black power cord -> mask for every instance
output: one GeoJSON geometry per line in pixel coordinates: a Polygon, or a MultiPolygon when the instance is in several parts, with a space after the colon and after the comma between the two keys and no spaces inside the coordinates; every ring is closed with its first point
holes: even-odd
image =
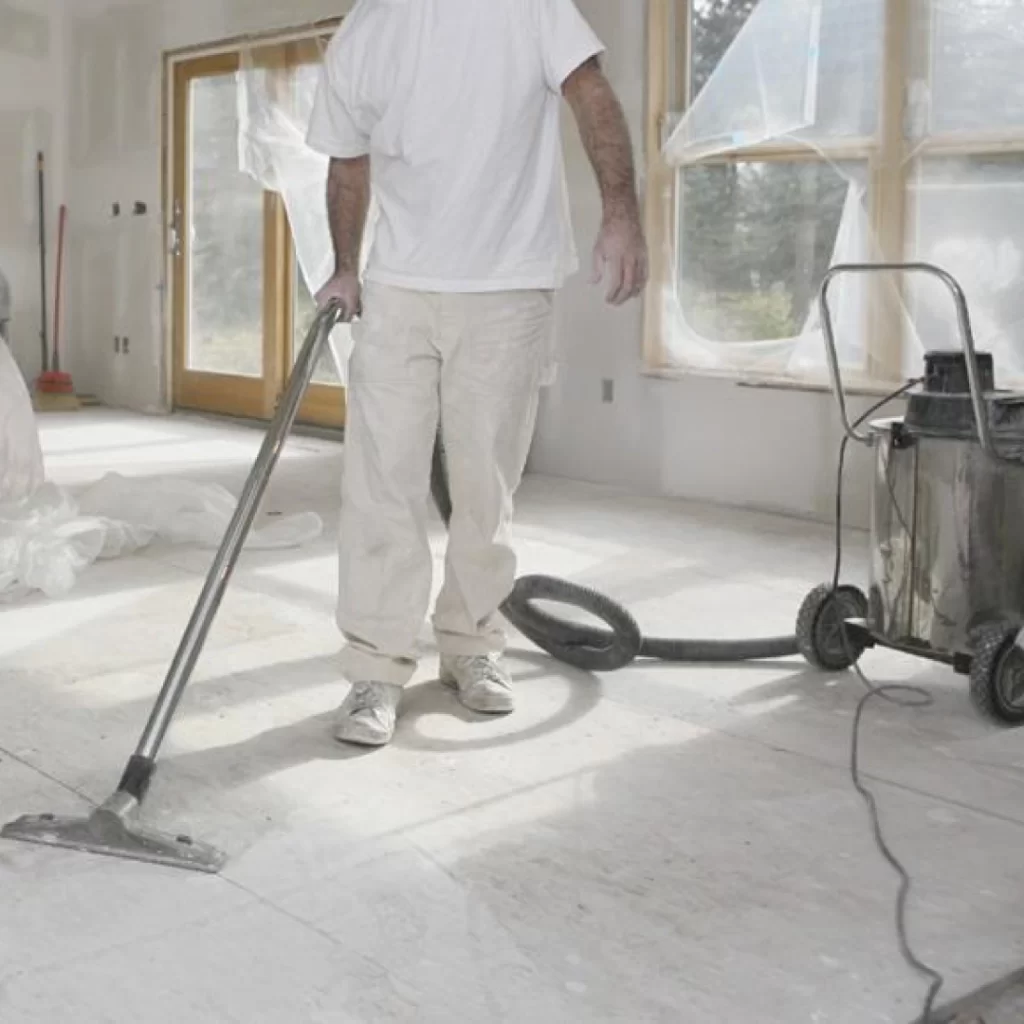
{"type": "MultiPolygon", "coordinates": [[[[895,924],[900,951],[906,963],[917,973],[928,980],[929,984],[919,1024],[932,1024],[936,1000],[945,984],[944,976],[920,958],[911,944],[907,922],[909,901],[913,884],[912,878],[886,838],[876,797],[864,782],[861,767],[861,740],[864,715],[870,703],[877,698],[902,708],[922,709],[933,705],[935,698],[921,687],[902,685],[876,685],[867,678],[860,666],[844,620],[838,615],[840,634],[847,655],[859,680],[866,690],[856,709],[851,735],[849,770],[854,787],[867,806],[874,839],[880,853],[899,878],[899,887],[895,905],[895,924]]],[[[833,595],[838,591],[842,572],[843,540],[843,497],[846,457],[850,438],[846,435],[841,442],[838,461],[835,515],[835,563],[832,584],[833,595]]],[[[868,409],[854,424],[856,429],[886,405],[899,398],[919,383],[919,379],[910,381],[868,409]]],[[[890,495],[903,528],[910,533],[890,482],[890,495]]]]}
{"type": "MultiPolygon", "coordinates": [[[[639,657],[674,662],[729,662],[786,657],[799,653],[796,636],[725,640],[645,638],[633,616],[624,607],[592,589],[545,575],[518,578],[513,592],[501,608],[504,616],[528,639],[560,661],[587,671],[607,672],[623,668],[639,657]],[[584,610],[603,620],[611,629],[593,628],[549,614],[537,607],[537,601],[551,601],[584,610]]],[[[872,684],[857,664],[858,659],[836,600],[839,633],[848,659],[866,691],[857,707],[852,730],[849,768],[853,785],[868,807],[874,838],[880,853],[900,878],[896,907],[896,929],[901,952],[907,964],[930,981],[920,1024],[932,1023],[935,1002],[944,984],[944,977],[916,956],[909,938],[906,915],[913,880],[885,838],[876,798],[862,781],[860,743],[865,710],[877,698],[902,708],[924,708],[934,704],[931,695],[917,686],[872,684]]],[[[835,562],[831,587],[833,595],[839,590],[843,555],[843,520],[842,505],[846,459],[850,438],[845,436],[839,448],[835,514],[835,562]]],[[[443,439],[438,435],[431,477],[432,498],[446,526],[450,524],[453,509],[446,468],[443,439]]],[[[884,407],[922,382],[913,379],[870,407],[854,424],[857,428],[884,407]]],[[[886,480],[899,523],[909,536],[910,532],[887,471],[886,480]]]]}

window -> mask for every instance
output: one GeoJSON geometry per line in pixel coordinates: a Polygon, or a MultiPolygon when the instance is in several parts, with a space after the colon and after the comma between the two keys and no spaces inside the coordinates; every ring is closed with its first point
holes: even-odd
{"type": "MultiPolygon", "coordinates": [[[[656,0],[652,3],[648,202],[656,281],[648,297],[645,355],[649,368],[802,379],[825,378],[825,355],[816,300],[823,275],[835,262],[928,259],[960,276],[971,303],[979,346],[994,351],[1000,378],[1024,380],[1024,302],[1016,285],[1024,265],[1024,81],[1015,70],[1024,63],[1024,0],[656,0]]],[[[919,364],[921,349],[959,346],[948,298],[932,282],[848,278],[839,280],[833,298],[839,355],[849,374],[865,385],[890,381],[919,364]]]]}
{"type": "MultiPolygon", "coordinates": [[[[327,160],[309,151],[303,139],[328,37],[318,32],[289,41],[262,41],[205,55],[176,54],[168,62],[173,130],[168,162],[173,190],[173,243],[170,261],[174,286],[172,364],[174,406],[265,420],[273,414],[316,311],[307,280],[324,281],[331,243],[323,214],[327,160]]],[[[328,426],[341,426],[345,413],[344,390],[333,359],[325,352],[298,414],[303,421],[328,426]]],[[[340,325],[333,340],[344,349],[348,327],[340,325]]]]}

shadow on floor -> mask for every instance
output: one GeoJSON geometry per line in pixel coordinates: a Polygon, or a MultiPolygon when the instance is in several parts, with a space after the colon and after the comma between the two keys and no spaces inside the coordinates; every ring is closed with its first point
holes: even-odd
{"type": "MultiPolygon", "coordinates": [[[[241,787],[300,764],[318,760],[343,760],[371,755],[377,751],[338,743],[332,739],[333,711],[259,733],[238,743],[167,757],[162,763],[170,774],[202,780],[204,785],[215,784],[219,790],[241,787]]],[[[399,725],[393,743],[395,747],[435,753],[462,752],[510,746],[549,735],[578,722],[595,708],[602,698],[599,684],[585,674],[569,670],[558,674],[570,682],[568,701],[550,719],[526,729],[477,741],[444,741],[424,735],[418,725],[427,716],[450,715],[466,723],[485,722],[489,720],[464,708],[453,693],[435,680],[411,685],[403,696],[399,725]]],[[[515,662],[533,664],[531,672],[516,671],[517,684],[552,676],[552,665],[542,656],[516,653],[515,662]]],[[[309,665],[321,675],[333,659],[313,659],[309,665]]],[[[305,671],[305,666],[291,665],[287,675],[293,680],[305,671]]],[[[348,687],[339,681],[339,703],[348,687]]],[[[206,685],[217,685],[215,680],[206,680],[206,685]]],[[[266,696],[261,688],[260,699],[266,696]]]]}

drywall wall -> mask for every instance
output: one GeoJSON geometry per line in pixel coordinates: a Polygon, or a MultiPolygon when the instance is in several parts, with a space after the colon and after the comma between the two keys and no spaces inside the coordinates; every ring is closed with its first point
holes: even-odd
{"type": "MultiPolygon", "coordinates": [[[[531,467],[539,472],[629,486],[644,492],[769,509],[821,519],[833,516],[836,454],[841,436],[832,396],[818,392],[743,387],[730,380],[695,376],[684,379],[654,379],[641,375],[641,310],[638,304],[622,310],[608,310],[583,273],[569,284],[559,299],[559,331],[563,360],[559,380],[545,397],[531,467]],[[604,402],[604,381],[613,381],[613,402],[604,402]]],[[[646,48],[646,4],[606,0],[576,0],[609,48],[604,65],[625,106],[638,153],[642,153],[646,48]]],[[[584,265],[589,267],[589,249],[599,227],[601,210],[593,175],[574,129],[567,125],[567,161],[576,230],[584,265]]],[[[868,461],[860,450],[850,453],[847,512],[851,522],[867,522],[868,461]]]]}
{"type": "Polygon", "coordinates": [[[76,373],[79,386],[112,404],[148,411],[166,409],[167,375],[164,328],[166,305],[163,217],[163,53],[253,33],[296,27],[341,13],[350,5],[326,0],[69,0],[66,10],[70,85],[68,175],[73,224],[71,236],[69,314],[75,319],[76,373]]]}
{"type": "Polygon", "coordinates": [[[48,167],[49,241],[51,248],[49,280],[51,287],[49,305],[52,311],[53,255],[57,218],[56,203],[63,192],[65,160],[64,144],[65,86],[62,57],[65,44],[61,0],[0,0],[0,207],[0,265],[11,284],[14,302],[10,344],[24,375],[32,380],[40,369],[41,289],[38,243],[37,152],[44,151],[48,167]]]}
{"type": "MultiPolygon", "coordinates": [[[[161,54],[169,49],[213,42],[246,33],[286,28],[343,13],[348,4],[323,0],[76,0],[68,5],[71,137],[68,180],[74,220],[72,282],[77,372],[81,386],[116,404],[152,411],[164,408],[166,388],[161,200],[161,54]],[[132,338],[128,354],[114,355],[114,336],[132,338]],[[149,214],[138,218],[129,213],[136,200],[146,203],[149,214]],[[122,216],[111,216],[113,202],[122,203],[122,216]]],[[[581,275],[562,295],[559,314],[564,360],[560,381],[546,396],[532,463],[534,470],[706,500],[770,508],[818,518],[830,516],[838,432],[831,400],[824,394],[745,388],[714,379],[654,380],[640,374],[640,308],[608,311],[581,275]],[[602,402],[603,381],[613,381],[614,401],[602,402]]],[[[581,8],[609,45],[607,68],[622,97],[640,149],[644,105],[645,5],[641,0],[578,0],[581,8]]],[[[569,129],[568,161],[578,236],[585,253],[599,224],[600,210],[594,179],[574,132],[569,129]]],[[[851,518],[864,522],[866,466],[855,458],[851,473],[851,518]]]]}

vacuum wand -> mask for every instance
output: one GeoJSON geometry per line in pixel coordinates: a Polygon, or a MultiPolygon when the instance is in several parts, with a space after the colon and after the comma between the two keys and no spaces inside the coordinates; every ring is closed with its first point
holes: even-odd
{"type": "Polygon", "coordinates": [[[301,350],[293,373],[262,445],[221,544],[136,751],[129,763],[119,789],[143,800],[155,766],[155,760],[203,648],[275,466],[294,423],[324,346],[340,315],[336,307],[330,307],[318,316],[301,350]]]}
{"type": "Polygon", "coordinates": [[[7,839],[64,848],[210,873],[218,873],[225,860],[224,855],[213,847],[193,841],[190,837],[166,835],[146,827],[136,820],[154,774],[157,757],[205,643],[261,501],[332,330],[342,318],[341,308],[334,302],[318,314],[304,342],[290,380],[257,457],[136,750],[130,758],[116,791],[87,818],[59,818],[53,815],[26,816],[4,827],[0,834],[7,839]]]}

